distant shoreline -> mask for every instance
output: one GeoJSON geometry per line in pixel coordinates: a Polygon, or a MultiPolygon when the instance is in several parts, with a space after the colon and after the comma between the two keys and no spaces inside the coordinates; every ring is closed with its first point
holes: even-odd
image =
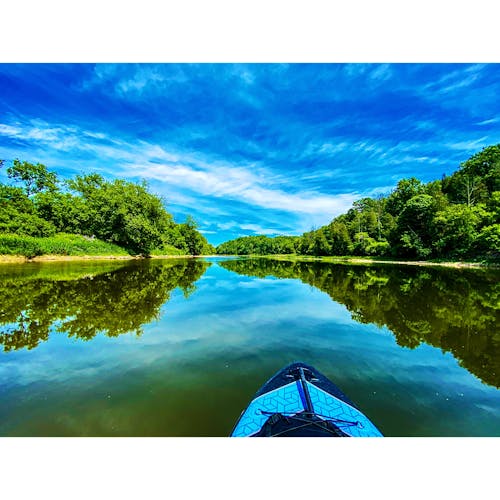
{"type": "MultiPolygon", "coordinates": [[[[55,255],[43,255],[30,258],[18,255],[0,255],[0,264],[17,263],[46,262],[84,261],[97,260],[141,260],[147,257],[128,255],[75,255],[71,256],[65,255],[55,255]]],[[[156,259],[161,259],[190,258],[201,257],[203,256],[181,255],[156,255],[147,258],[156,259]]]]}
{"type": "Polygon", "coordinates": [[[426,266],[436,266],[456,268],[500,268],[500,263],[478,262],[452,261],[442,261],[444,262],[428,261],[394,260],[375,259],[367,257],[319,256],[307,256],[292,254],[266,255],[231,255],[218,255],[221,257],[263,258],[286,261],[309,261],[326,262],[342,264],[342,263],[351,264],[380,264],[403,265],[426,266]]]}
{"type": "Polygon", "coordinates": [[[484,262],[444,261],[443,262],[425,261],[391,260],[387,260],[359,257],[303,256],[291,254],[269,255],[176,255],[155,255],[147,257],[128,255],[84,255],[78,256],[58,255],[55,254],[51,255],[43,255],[29,258],[19,255],[0,255],[0,264],[18,263],[49,262],[87,261],[96,260],[131,260],[154,259],[175,259],[198,258],[225,257],[250,258],[262,258],[286,261],[323,262],[353,264],[379,264],[402,265],[425,266],[435,266],[455,268],[499,268],[500,264],[484,262]]]}

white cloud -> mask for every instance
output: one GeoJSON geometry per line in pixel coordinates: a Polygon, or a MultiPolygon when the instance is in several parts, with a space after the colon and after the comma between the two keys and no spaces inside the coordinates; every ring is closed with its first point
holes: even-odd
{"type": "Polygon", "coordinates": [[[488,145],[489,145],[489,140],[487,136],[474,140],[466,141],[450,142],[446,143],[446,147],[453,150],[469,151],[473,150],[477,150],[488,145]]]}
{"type": "Polygon", "coordinates": [[[374,80],[378,82],[382,83],[393,76],[393,72],[389,64],[382,64],[378,65],[371,71],[370,75],[370,79],[374,80]]]}
{"type": "Polygon", "coordinates": [[[500,118],[498,117],[494,117],[496,118],[487,119],[480,122],[477,122],[476,125],[480,125],[480,126],[493,124],[498,123],[500,123],[500,118]]]}
{"type": "Polygon", "coordinates": [[[240,224],[238,227],[243,230],[251,231],[255,233],[255,234],[270,235],[275,235],[279,233],[279,232],[274,229],[270,229],[256,224],[240,224]]]}
{"type": "Polygon", "coordinates": [[[238,165],[172,149],[168,146],[162,146],[144,141],[130,142],[115,139],[97,131],[82,130],[71,126],[52,125],[42,121],[31,121],[24,124],[0,124],[0,134],[19,139],[30,141],[36,145],[66,151],[80,151],[92,157],[87,162],[106,166],[109,174],[157,181],[159,185],[168,185],[169,191],[180,190],[188,190],[203,196],[243,202],[258,207],[317,217],[332,217],[345,211],[357,197],[357,193],[345,193],[337,195],[326,194],[314,190],[306,191],[298,191],[293,179],[276,175],[264,166],[253,163],[238,165]]]}
{"type": "Polygon", "coordinates": [[[221,230],[225,231],[239,226],[237,222],[233,220],[230,220],[223,223],[217,223],[216,226],[221,230]]]}
{"type": "Polygon", "coordinates": [[[476,64],[471,66],[467,66],[463,68],[446,74],[436,81],[423,86],[422,89],[423,93],[432,97],[433,93],[444,94],[449,94],[469,86],[478,80],[481,75],[481,70],[486,66],[483,64],[476,64]]]}

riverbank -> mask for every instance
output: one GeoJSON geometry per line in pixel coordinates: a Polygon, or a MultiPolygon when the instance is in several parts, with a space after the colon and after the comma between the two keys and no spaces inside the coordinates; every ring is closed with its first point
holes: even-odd
{"type": "Polygon", "coordinates": [[[30,258],[20,255],[0,255],[0,264],[5,263],[18,263],[39,262],[62,261],[96,260],[128,260],[137,259],[140,257],[117,255],[80,255],[76,256],[58,255],[43,255],[30,258]]]}
{"type": "MultiPolygon", "coordinates": [[[[117,245],[94,238],[72,234],[60,233],[54,236],[41,238],[8,234],[0,234],[0,263],[38,262],[55,261],[108,260],[127,260],[145,258],[141,255],[132,255],[124,248],[117,245]]],[[[182,251],[170,245],[166,245],[162,248],[154,251],[153,258],[191,257],[186,255],[182,255],[182,251]]]]}
{"type": "Polygon", "coordinates": [[[500,263],[486,262],[448,261],[422,261],[400,260],[358,257],[307,256],[303,256],[291,254],[273,255],[169,255],[154,255],[146,257],[142,256],[126,255],[64,255],[49,254],[36,256],[30,258],[22,255],[0,255],[0,264],[17,263],[42,262],[85,261],[96,260],[125,260],[156,259],[175,259],[225,257],[240,258],[262,258],[294,262],[302,261],[305,262],[327,262],[341,264],[378,264],[443,267],[458,268],[500,268],[500,263]]]}
{"type": "Polygon", "coordinates": [[[204,257],[205,256],[179,255],[156,255],[149,257],[129,255],[41,255],[30,258],[20,255],[0,255],[0,264],[17,263],[44,262],[84,261],[97,260],[139,260],[148,258],[157,259],[178,259],[204,257]]]}
{"type": "Polygon", "coordinates": [[[323,262],[328,262],[340,264],[380,264],[401,265],[424,266],[434,266],[457,268],[500,268],[500,263],[489,262],[483,261],[479,262],[457,261],[423,261],[399,260],[378,258],[347,256],[305,256],[293,254],[282,254],[278,255],[249,255],[245,256],[225,255],[223,256],[232,257],[265,258],[269,259],[296,262],[300,261],[323,262]]]}

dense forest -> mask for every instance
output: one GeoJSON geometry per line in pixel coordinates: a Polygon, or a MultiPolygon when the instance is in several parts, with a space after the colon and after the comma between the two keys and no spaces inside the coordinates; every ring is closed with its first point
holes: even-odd
{"type": "MultiPolygon", "coordinates": [[[[184,254],[197,255],[214,253],[214,249],[197,229],[195,221],[190,217],[183,223],[176,223],[171,214],[167,212],[161,198],[149,192],[146,183],[134,183],[119,179],[108,181],[98,174],[77,175],[74,179],[60,181],[55,173],[48,170],[45,165],[22,162],[16,159],[5,171],[12,184],[0,183],[0,253],[18,253],[29,256],[45,253],[65,253],[65,247],[70,254],[76,245],[83,249],[90,246],[90,242],[106,242],[110,247],[96,247],[98,253],[114,253],[115,248],[137,255],[166,254],[184,254]],[[67,234],[80,235],[80,239],[69,238],[67,234]]],[[[4,161],[0,160],[0,167],[4,166],[4,161]]]]}
{"type": "Polygon", "coordinates": [[[255,254],[295,254],[321,256],[373,256],[415,259],[477,259],[500,260],[500,143],[483,149],[461,164],[458,170],[451,175],[428,183],[423,183],[415,178],[402,179],[388,196],[368,197],[356,201],[348,212],[335,218],[327,225],[307,232],[300,236],[281,236],[273,238],[264,236],[247,236],[225,242],[217,247],[217,253],[242,255],[255,254]]]}

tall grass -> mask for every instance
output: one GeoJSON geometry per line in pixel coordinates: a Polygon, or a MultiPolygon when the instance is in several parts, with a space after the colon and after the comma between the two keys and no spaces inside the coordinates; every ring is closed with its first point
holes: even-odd
{"type": "Polygon", "coordinates": [[[0,255],[20,255],[31,258],[42,255],[61,255],[74,256],[91,255],[95,256],[110,255],[129,255],[127,251],[120,247],[97,239],[91,239],[78,235],[60,233],[52,237],[39,238],[12,234],[0,234],[0,255]]]}

